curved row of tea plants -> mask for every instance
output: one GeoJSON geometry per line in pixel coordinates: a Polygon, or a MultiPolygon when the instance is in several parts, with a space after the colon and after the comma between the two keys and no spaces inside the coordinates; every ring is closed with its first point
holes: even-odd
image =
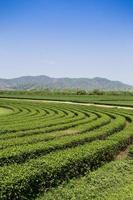
{"type": "Polygon", "coordinates": [[[133,198],[133,160],[123,160],[121,161],[114,161],[100,168],[94,172],[90,173],[83,177],[72,180],[68,183],[66,183],[66,182],[55,189],[54,188],[50,191],[42,195],[35,200],[90,200],[132,200],[133,198]]]}

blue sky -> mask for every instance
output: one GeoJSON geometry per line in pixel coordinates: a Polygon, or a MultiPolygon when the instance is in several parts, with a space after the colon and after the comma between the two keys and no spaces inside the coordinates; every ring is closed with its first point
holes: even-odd
{"type": "Polygon", "coordinates": [[[54,77],[97,77],[95,76],[105,77],[114,80],[119,80],[133,85],[133,0],[0,0],[0,77],[5,78],[9,78],[27,75],[48,75],[54,77]]]}

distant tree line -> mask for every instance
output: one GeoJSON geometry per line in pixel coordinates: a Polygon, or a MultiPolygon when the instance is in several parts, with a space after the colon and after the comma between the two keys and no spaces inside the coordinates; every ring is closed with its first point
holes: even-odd
{"type": "Polygon", "coordinates": [[[47,95],[126,95],[126,96],[128,95],[133,96],[133,91],[107,91],[96,89],[95,89],[91,91],[84,90],[80,89],[62,89],[64,90],[58,89],[54,89],[44,88],[46,89],[35,90],[37,89],[29,90],[9,90],[5,91],[1,90],[0,93],[0,95],[30,95],[42,96],[47,95]]]}

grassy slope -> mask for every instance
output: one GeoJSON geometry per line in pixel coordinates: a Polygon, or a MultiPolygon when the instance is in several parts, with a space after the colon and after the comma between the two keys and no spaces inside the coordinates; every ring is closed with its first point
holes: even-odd
{"type": "Polygon", "coordinates": [[[13,112],[9,109],[0,107],[0,115],[5,115],[11,113],[9,112],[13,112]]]}

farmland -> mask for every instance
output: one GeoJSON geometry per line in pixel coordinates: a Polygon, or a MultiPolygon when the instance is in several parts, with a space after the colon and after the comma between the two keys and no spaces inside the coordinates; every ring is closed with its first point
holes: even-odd
{"type": "Polygon", "coordinates": [[[0,91],[0,98],[4,98],[25,99],[47,100],[58,101],[68,101],[80,103],[92,103],[99,104],[114,105],[129,106],[133,107],[133,92],[106,92],[102,94],[100,94],[101,92],[97,95],[95,93],[89,94],[89,93],[85,95],[81,94],[82,95],[77,95],[76,92],[72,92],[71,90],[67,92],[68,91],[51,91],[53,92],[49,91],[45,90],[47,91],[0,91]]]}
{"type": "MultiPolygon", "coordinates": [[[[70,199],[74,200],[81,199],[107,199],[111,200],[124,199],[133,199],[133,145],[133,110],[115,108],[109,108],[83,105],[52,102],[34,101],[30,99],[49,99],[44,96],[41,98],[36,98],[35,95],[24,96],[18,95],[4,94],[0,100],[0,189],[0,200],[23,200],[27,199],[44,200],[66,200],[70,199]],[[118,159],[119,155],[125,155],[118,159]],[[29,100],[23,99],[28,98],[29,100]]],[[[110,104],[113,98],[113,105],[133,106],[132,96],[118,97],[102,97],[102,101],[94,96],[90,97],[91,101],[87,97],[79,97],[75,96],[76,100],[69,96],[59,98],[52,96],[53,100],[61,100],[85,102],[93,102],[103,101],[106,105],[108,100],[110,104]]]]}

